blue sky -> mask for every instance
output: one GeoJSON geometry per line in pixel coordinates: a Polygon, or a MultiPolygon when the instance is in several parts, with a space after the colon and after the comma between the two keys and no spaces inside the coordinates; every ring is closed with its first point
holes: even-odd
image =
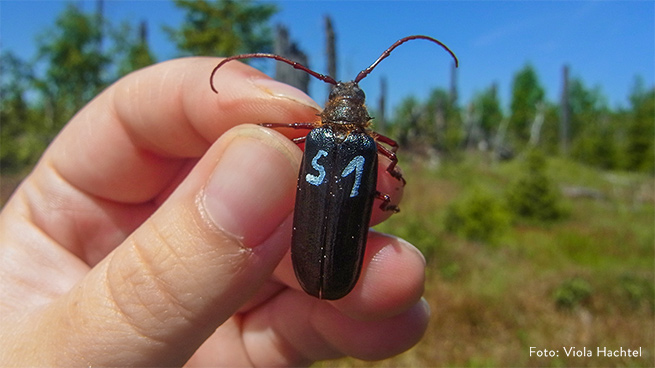
{"type": "MultiPolygon", "coordinates": [[[[611,107],[628,107],[628,97],[637,75],[641,76],[647,87],[653,87],[655,70],[655,2],[649,1],[286,1],[275,2],[281,11],[273,17],[273,24],[281,23],[288,27],[292,39],[309,55],[311,68],[325,74],[323,16],[330,14],[337,33],[337,48],[339,63],[339,79],[352,79],[359,71],[372,63],[386,47],[403,36],[414,34],[428,34],[447,44],[459,57],[458,83],[461,103],[467,103],[478,93],[497,83],[501,100],[506,108],[509,104],[512,76],[529,62],[534,66],[550,101],[557,101],[561,88],[561,70],[564,63],[570,66],[572,76],[582,79],[588,88],[599,87],[611,107]]],[[[394,107],[405,97],[412,95],[422,99],[435,87],[448,88],[451,58],[442,49],[424,41],[413,41],[400,47],[360,84],[367,94],[369,104],[376,105],[380,76],[386,76],[389,92],[389,106],[394,107]]],[[[35,56],[35,38],[53,25],[56,17],[64,8],[66,3],[62,1],[16,1],[0,0],[0,43],[3,50],[9,50],[28,60],[35,56]]],[[[163,25],[176,26],[183,20],[183,13],[168,1],[104,1],[105,15],[116,25],[124,20],[136,24],[142,20],[148,21],[150,46],[159,60],[174,58],[177,52],[162,29],[163,25]]],[[[326,89],[319,80],[310,83],[310,94],[320,103],[324,102],[326,89]]],[[[85,11],[94,11],[94,1],[76,1],[85,11]]],[[[264,64],[265,71],[273,69],[268,64],[264,64]]]]}

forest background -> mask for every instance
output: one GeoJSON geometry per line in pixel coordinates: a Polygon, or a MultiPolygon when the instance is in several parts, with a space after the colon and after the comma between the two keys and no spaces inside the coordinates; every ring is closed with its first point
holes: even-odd
{"type": "MultiPolygon", "coordinates": [[[[423,45],[427,58],[397,50],[400,68],[411,69],[415,63],[442,69],[443,85],[388,101],[391,86],[410,84],[381,77],[366,88],[378,91],[368,102],[376,129],[401,143],[401,163],[408,181],[402,212],[377,228],[404,237],[421,248],[428,261],[426,296],[436,314],[422,343],[408,352],[383,363],[365,363],[350,358],[323,364],[346,366],[369,364],[417,366],[504,365],[655,366],[655,288],[654,284],[655,248],[655,88],[637,74],[623,104],[609,103],[600,86],[589,87],[574,71],[589,65],[558,65],[559,92],[550,100],[536,68],[530,61],[513,73],[510,86],[500,86],[495,82],[463,100],[459,87],[460,71],[423,45]],[[595,349],[604,346],[614,349],[643,347],[640,358],[565,355],[562,347],[595,349]],[[560,349],[559,358],[530,355],[530,347],[560,349]],[[504,104],[499,89],[509,88],[509,97],[504,104]]],[[[4,203],[47,146],[76,111],[107,86],[129,72],[158,62],[148,42],[149,23],[113,22],[102,14],[114,2],[70,2],[35,41],[37,56],[28,60],[3,47],[0,57],[0,203],[4,203]]],[[[325,28],[324,55],[306,54],[294,40],[294,24],[274,25],[272,19],[283,3],[236,1],[177,1],[173,2],[184,16],[181,24],[163,26],[177,54],[222,56],[248,52],[274,51],[304,62],[325,56],[328,74],[337,75],[340,36],[345,38],[331,14],[318,14],[325,28]]],[[[275,65],[277,77],[311,93],[307,78],[275,65]]],[[[270,72],[271,63],[252,63],[270,72]]],[[[655,62],[654,54],[642,56],[655,62]]]]}

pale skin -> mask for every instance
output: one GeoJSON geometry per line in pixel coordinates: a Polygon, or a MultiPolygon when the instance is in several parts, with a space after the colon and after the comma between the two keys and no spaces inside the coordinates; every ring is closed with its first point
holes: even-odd
{"type": "MultiPolygon", "coordinates": [[[[340,301],[322,301],[303,293],[295,279],[289,254],[295,188],[302,151],[289,138],[303,133],[286,129],[281,133],[251,124],[314,121],[319,108],[309,97],[238,62],[227,63],[213,78],[219,95],[209,90],[209,74],[220,58],[188,58],[163,63],[130,74],[105,90],[72,118],[0,213],[0,366],[295,366],[345,356],[376,360],[397,354],[418,343],[427,325],[430,310],[422,298],[425,260],[411,244],[392,236],[370,232],[362,275],[356,288],[340,301]]],[[[378,188],[398,201],[403,189],[383,168],[389,163],[381,158],[378,188]]],[[[392,215],[375,207],[372,225],[392,215]]]]}

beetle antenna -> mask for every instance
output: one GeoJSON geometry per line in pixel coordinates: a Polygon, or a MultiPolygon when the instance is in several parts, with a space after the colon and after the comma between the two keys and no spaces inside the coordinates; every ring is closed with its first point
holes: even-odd
{"type": "Polygon", "coordinates": [[[224,59],[213,69],[210,78],[210,87],[216,94],[218,92],[213,83],[213,78],[218,69],[228,62],[239,59],[254,58],[269,58],[286,63],[292,66],[293,68],[301,70],[322,81],[335,85],[338,84],[336,80],[330,76],[318,73],[299,63],[276,54],[260,53],[251,53],[249,54],[244,54],[232,56],[224,59]]]}
{"type": "Polygon", "coordinates": [[[372,65],[365,69],[360,72],[355,79],[354,82],[357,83],[367,76],[382,60],[389,56],[392,51],[399,46],[404,43],[411,40],[418,39],[424,39],[436,43],[446,50],[453,58],[455,62],[455,66],[458,67],[458,60],[455,54],[444,44],[438,40],[434,38],[428,36],[420,35],[415,35],[411,36],[408,36],[400,39],[393,44],[381,54],[381,55],[372,65]]]}

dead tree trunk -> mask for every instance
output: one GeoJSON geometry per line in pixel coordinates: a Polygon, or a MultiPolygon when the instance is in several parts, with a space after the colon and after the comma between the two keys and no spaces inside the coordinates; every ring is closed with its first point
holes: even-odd
{"type": "Polygon", "coordinates": [[[102,46],[104,34],[104,4],[103,0],[96,0],[96,12],[95,16],[99,31],[99,36],[97,41],[96,50],[98,54],[102,54],[103,44],[102,46]]]}
{"type": "Polygon", "coordinates": [[[560,108],[560,149],[562,154],[567,155],[569,150],[570,130],[570,114],[569,91],[569,69],[568,65],[564,65],[562,71],[562,81],[563,85],[562,90],[560,108]]]}
{"type": "Polygon", "coordinates": [[[377,129],[379,132],[384,133],[386,132],[386,118],[385,114],[386,104],[387,86],[386,79],[383,75],[380,80],[380,93],[378,109],[377,115],[375,120],[377,129]]]}
{"type": "Polygon", "coordinates": [[[540,140],[541,127],[542,127],[545,118],[545,114],[546,104],[541,100],[536,107],[536,113],[535,118],[531,126],[530,132],[529,145],[535,147],[533,146],[537,146],[540,140]]]}
{"type": "Polygon", "coordinates": [[[449,94],[450,102],[450,106],[456,106],[457,101],[458,97],[457,84],[457,75],[456,68],[454,63],[451,64],[450,83],[450,89],[449,94]]]}
{"type": "MultiPolygon", "coordinates": [[[[274,53],[298,62],[308,67],[309,67],[307,55],[299,49],[295,43],[290,41],[288,32],[286,28],[278,24],[277,29],[277,33],[274,44],[274,53]]],[[[306,93],[308,93],[309,75],[305,72],[295,69],[291,66],[285,63],[276,63],[275,78],[280,81],[296,87],[306,93]]]]}
{"type": "Polygon", "coordinates": [[[142,45],[146,45],[147,43],[148,32],[147,23],[146,21],[141,21],[139,27],[139,41],[142,45]]]}
{"type": "MultiPolygon", "coordinates": [[[[338,80],[337,70],[336,53],[336,43],[334,30],[332,25],[332,21],[330,16],[326,14],[325,19],[326,45],[327,71],[330,76],[338,80]]],[[[331,90],[332,86],[328,84],[328,95],[331,90]]]]}

